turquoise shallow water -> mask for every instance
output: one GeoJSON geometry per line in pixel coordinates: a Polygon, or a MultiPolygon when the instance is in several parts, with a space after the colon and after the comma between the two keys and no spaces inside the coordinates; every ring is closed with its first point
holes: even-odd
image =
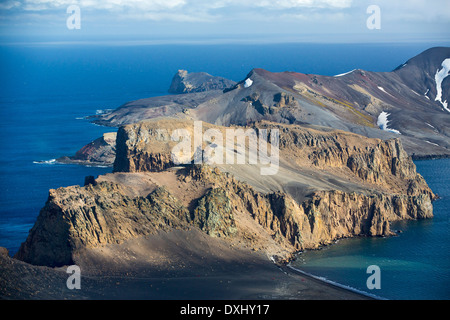
{"type": "Polygon", "coordinates": [[[422,174],[434,192],[442,198],[434,203],[434,219],[418,221],[400,222],[392,224],[392,230],[402,230],[400,236],[387,238],[369,238],[347,239],[341,240],[336,244],[317,251],[311,251],[300,254],[297,260],[291,265],[308,273],[387,299],[400,299],[404,300],[417,299],[432,300],[450,299],[450,159],[416,161],[417,171],[422,174]],[[366,283],[368,278],[367,269],[371,265],[376,265],[380,267],[381,283],[381,289],[368,290],[366,283]]]}

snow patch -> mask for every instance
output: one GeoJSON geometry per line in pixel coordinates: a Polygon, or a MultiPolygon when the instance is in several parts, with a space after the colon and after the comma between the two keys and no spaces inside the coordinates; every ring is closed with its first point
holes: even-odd
{"type": "Polygon", "coordinates": [[[443,67],[440,71],[439,68],[435,76],[436,85],[437,93],[435,101],[439,101],[443,106],[446,111],[450,112],[447,101],[442,101],[442,84],[444,80],[448,75],[449,77],[450,67],[450,58],[443,61],[441,66],[443,67]]]}
{"type": "Polygon", "coordinates": [[[429,89],[425,92],[424,96],[429,100],[431,99],[426,95],[429,93],[430,89],[429,89]]]}
{"type": "Polygon", "coordinates": [[[433,145],[440,147],[439,146],[441,145],[434,143],[433,143],[429,141],[425,140],[425,142],[430,144],[433,145]]]}
{"type": "Polygon", "coordinates": [[[394,129],[390,129],[388,126],[389,121],[388,119],[389,113],[383,111],[379,116],[377,122],[378,127],[382,130],[398,134],[401,134],[400,131],[394,129]]]}
{"type": "Polygon", "coordinates": [[[357,70],[355,69],[354,69],[350,71],[342,74],[335,75],[334,77],[339,77],[344,76],[353,72],[357,70]]]}
{"type": "Polygon", "coordinates": [[[386,93],[387,93],[383,87],[378,86],[378,89],[386,93]]]}
{"type": "Polygon", "coordinates": [[[435,127],[428,123],[424,123],[427,125],[434,129],[435,129],[435,127]]]}
{"type": "Polygon", "coordinates": [[[247,88],[251,87],[253,83],[253,82],[254,81],[249,78],[245,80],[244,87],[247,88]]]}

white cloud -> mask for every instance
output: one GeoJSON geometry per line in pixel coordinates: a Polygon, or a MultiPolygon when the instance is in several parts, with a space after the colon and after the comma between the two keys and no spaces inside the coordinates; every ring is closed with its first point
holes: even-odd
{"type": "MultiPolygon", "coordinates": [[[[450,1],[446,0],[400,0],[396,1],[388,0],[378,0],[373,2],[381,8],[382,18],[393,21],[400,22],[435,22],[440,19],[446,18],[448,22],[450,18],[450,1]]],[[[370,1],[354,2],[355,6],[360,6],[360,8],[367,5],[370,1]]]]}
{"type": "Polygon", "coordinates": [[[0,0],[0,25],[6,25],[12,21],[17,25],[23,24],[48,25],[66,19],[66,8],[73,3],[80,6],[84,21],[89,21],[92,28],[98,27],[106,30],[120,21],[122,27],[134,32],[134,21],[143,23],[152,22],[169,22],[164,27],[168,26],[180,33],[196,32],[201,33],[233,33],[249,30],[255,33],[276,33],[280,34],[291,33],[299,34],[324,33],[354,33],[367,31],[365,21],[367,17],[366,10],[370,4],[380,5],[383,24],[382,32],[409,34],[427,33],[443,35],[450,22],[450,0],[444,0],[321,0],[5,0],[0,0]],[[176,22],[186,23],[180,29],[176,22]]]}
{"type": "MultiPolygon", "coordinates": [[[[156,11],[174,9],[184,6],[188,0],[110,0],[22,0],[20,1],[7,1],[10,2],[14,2],[15,6],[27,11],[42,11],[63,8],[73,4],[79,5],[82,8],[92,10],[109,10],[113,11],[130,9],[138,11],[142,10],[151,11],[156,11]]],[[[3,6],[3,9],[11,9],[13,6],[3,6]]]]}
{"type": "Polygon", "coordinates": [[[279,0],[275,1],[265,1],[269,3],[265,6],[273,7],[286,8],[344,8],[348,8],[352,5],[352,0],[279,0]]]}
{"type": "Polygon", "coordinates": [[[0,8],[7,9],[14,7],[21,7],[23,10],[36,11],[48,10],[76,4],[85,9],[111,10],[126,9],[152,11],[156,11],[185,8],[200,11],[204,11],[204,9],[215,9],[231,7],[263,8],[278,9],[303,8],[347,8],[351,6],[353,0],[263,0],[259,1],[249,0],[125,0],[30,0],[22,0],[18,1],[8,1],[0,8]]]}
{"type": "Polygon", "coordinates": [[[347,8],[351,6],[353,0],[262,0],[258,1],[250,0],[215,0],[211,1],[205,0],[190,0],[188,4],[194,6],[202,3],[202,6],[215,9],[231,7],[254,8],[263,8],[283,10],[283,9],[304,8],[347,8]]]}
{"type": "Polygon", "coordinates": [[[258,1],[252,0],[9,0],[0,5],[0,9],[4,14],[8,11],[18,15],[35,13],[41,15],[42,20],[46,19],[73,4],[79,5],[82,11],[104,16],[108,14],[111,18],[134,20],[192,22],[220,22],[233,20],[239,21],[245,17],[245,21],[258,20],[262,15],[267,19],[273,17],[263,12],[272,11],[277,13],[273,16],[283,14],[293,13],[288,10],[329,9],[339,10],[351,6],[353,0],[262,0],[258,1]]]}

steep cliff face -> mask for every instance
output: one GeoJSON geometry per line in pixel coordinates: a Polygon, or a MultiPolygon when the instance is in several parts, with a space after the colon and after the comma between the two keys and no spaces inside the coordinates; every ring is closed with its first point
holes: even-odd
{"type": "Polygon", "coordinates": [[[358,236],[391,236],[390,222],[402,219],[419,219],[432,217],[431,197],[426,194],[416,196],[385,194],[363,194],[338,191],[315,191],[305,202],[299,203],[284,192],[262,193],[229,175],[207,166],[192,166],[187,168],[171,171],[166,178],[178,182],[167,188],[154,183],[151,173],[133,174],[145,176],[154,189],[149,194],[132,197],[128,196],[127,190],[135,185],[133,181],[120,185],[105,181],[83,187],[71,187],[51,190],[49,198],[29,236],[18,252],[16,258],[36,265],[59,266],[73,263],[84,248],[94,248],[109,244],[121,244],[128,240],[177,229],[198,228],[212,237],[220,238],[231,243],[238,243],[252,250],[263,250],[267,255],[279,261],[288,261],[297,250],[318,248],[340,238],[358,236]],[[180,190],[182,186],[186,188],[185,193],[195,205],[189,208],[173,195],[180,190]],[[191,189],[199,183],[210,186],[196,199],[191,189]]]}
{"type": "MultiPolygon", "coordinates": [[[[278,189],[270,199],[260,193],[252,196],[233,185],[226,186],[225,190],[232,190],[242,199],[253,199],[239,206],[246,208],[264,227],[273,225],[278,212],[287,211],[297,203],[298,210],[303,210],[304,214],[291,221],[296,221],[297,225],[294,229],[305,231],[310,224],[299,224],[308,216],[308,222],[313,221],[315,216],[307,213],[313,211],[322,212],[323,216],[348,215],[345,219],[355,219],[359,221],[352,224],[345,222],[346,230],[340,223],[338,228],[325,232],[326,236],[320,237],[321,232],[306,242],[311,245],[330,241],[338,236],[363,234],[370,235],[390,235],[389,227],[385,222],[400,219],[418,219],[432,217],[432,207],[431,202],[435,197],[423,178],[416,172],[416,168],[410,156],[405,151],[399,138],[386,141],[378,139],[370,139],[351,133],[334,130],[318,130],[295,125],[285,125],[266,122],[261,122],[252,127],[256,132],[265,128],[269,133],[274,129],[279,130],[280,167],[284,174],[270,178],[277,181],[278,189]],[[292,184],[301,182],[303,191],[309,198],[304,202],[290,192],[292,184]],[[335,197],[332,203],[337,203],[341,206],[326,210],[324,199],[331,194],[335,197]],[[326,178],[315,181],[310,179],[302,181],[303,177],[312,173],[323,173],[326,178]],[[368,225],[361,226],[362,221],[373,223],[371,218],[381,216],[386,220],[378,221],[376,226],[368,225]],[[306,205],[308,201],[314,204],[322,197],[320,210],[315,210],[313,205],[306,205]],[[358,190],[359,196],[347,190],[358,190]],[[305,173],[300,178],[297,173],[305,173]],[[272,217],[265,220],[260,217],[272,217]],[[337,199],[340,191],[341,198],[337,199]]],[[[154,151],[162,150],[160,146],[155,147],[151,141],[153,136],[150,132],[164,128],[172,129],[177,127],[192,131],[193,123],[189,121],[170,121],[165,123],[143,122],[120,129],[129,132],[132,139],[126,140],[125,157],[132,158],[135,163],[146,162],[139,160],[139,155],[154,151]]],[[[251,185],[259,179],[262,184],[270,182],[264,177],[253,177],[252,181],[242,178],[246,170],[237,171],[230,170],[239,180],[251,185]]],[[[291,243],[300,248],[299,241],[293,241],[295,232],[279,223],[275,228],[279,233],[283,230],[291,230],[291,243]]],[[[213,129],[221,131],[225,138],[225,131],[223,127],[204,124],[204,130],[213,129]]],[[[166,135],[164,139],[160,134],[157,141],[166,145],[171,143],[166,135]]],[[[133,166],[135,172],[146,171],[145,166],[133,166]]],[[[226,171],[233,166],[226,166],[219,166],[226,171]]],[[[243,166],[250,172],[250,165],[243,166]]]]}
{"type": "MultiPolygon", "coordinates": [[[[410,157],[405,153],[399,140],[382,141],[340,131],[324,131],[292,125],[285,125],[262,122],[253,127],[255,131],[277,129],[280,137],[280,173],[270,177],[253,174],[256,165],[191,165],[175,168],[170,154],[176,142],[171,140],[171,132],[180,128],[194,137],[193,121],[166,120],[144,122],[122,127],[117,134],[117,154],[114,166],[116,173],[100,177],[84,187],[69,187],[50,191],[49,198],[29,236],[17,254],[17,258],[34,264],[56,266],[72,263],[84,248],[94,248],[109,244],[120,244],[129,240],[175,229],[187,230],[194,228],[216,238],[246,246],[253,250],[262,250],[268,255],[282,261],[289,260],[293,253],[299,250],[316,248],[343,237],[366,236],[391,236],[390,221],[431,218],[433,214],[432,202],[434,195],[416,169],[410,157]],[[269,184],[275,186],[263,192],[258,186],[269,184]]],[[[227,128],[204,124],[203,131],[214,129],[225,134],[227,128]]],[[[202,147],[210,145],[203,140],[202,147]]],[[[231,153],[238,151],[231,146],[231,153]]]]}
{"type": "Polygon", "coordinates": [[[167,131],[158,130],[158,128],[146,128],[146,130],[139,130],[137,125],[123,126],[118,131],[116,149],[117,147],[116,157],[114,163],[114,172],[156,171],[160,171],[173,166],[170,153],[170,136],[167,131]],[[147,152],[144,148],[151,150],[147,152]]]}
{"type": "MultiPolygon", "coordinates": [[[[383,192],[392,192],[402,194],[415,195],[426,193],[432,197],[434,196],[422,177],[416,172],[416,168],[411,158],[405,151],[399,139],[384,140],[367,138],[344,131],[306,128],[298,125],[287,125],[268,122],[260,122],[251,127],[234,127],[245,133],[253,129],[257,137],[262,130],[266,130],[269,134],[267,140],[270,141],[270,135],[273,130],[278,130],[279,134],[280,165],[293,176],[301,172],[319,172],[325,174],[338,182],[338,186],[329,183],[329,189],[335,189],[340,185],[349,181],[359,185],[362,189],[373,188],[383,192]]],[[[117,152],[114,168],[114,172],[148,172],[161,171],[174,166],[173,159],[171,153],[177,143],[171,139],[171,134],[176,130],[182,130],[186,132],[191,140],[191,162],[194,154],[194,121],[186,120],[162,120],[157,121],[146,121],[122,127],[118,130],[117,145],[117,152]]],[[[231,140],[226,136],[229,128],[202,123],[202,133],[199,138],[202,142],[203,151],[208,144],[203,140],[203,134],[208,130],[214,130],[221,133],[223,139],[218,141],[224,148],[224,153],[240,153],[236,143],[232,140],[232,147],[228,148],[227,144],[231,140]]],[[[308,185],[313,189],[323,189],[323,185],[320,186],[313,181],[307,181],[308,185]]],[[[247,140],[245,147],[248,156],[250,147],[247,140]]],[[[279,178],[281,184],[287,183],[279,178]]],[[[265,183],[260,176],[261,184],[265,183]]],[[[221,167],[227,170],[227,165],[221,167]]]]}
{"type": "Polygon", "coordinates": [[[49,197],[26,241],[17,253],[16,258],[36,265],[59,266],[73,264],[73,256],[79,249],[95,247],[107,244],[119,244],[129,239],[175,228],[182,228],[186,226],[186,222],[189,215],[187,210],[172,196],[163,188],[159,188],[145,197],[129,198],[121,185],[103,182],[94,186],[90,185],[83,187],[74,186],[50,191],[49,197]]]}
{"type": "Polygon", "coordinates": [[[252,187],[233,178],[227,177],[226,179],[222,178],[221,185],[225,185],[224,189],[228,191],[228,196],[232,202],[232,206],[238,210],[250,215],[258,225],[263,227],[280,245],[287,242],[292,251],[317,248],[322,245],[330,243],[339,238],[359,236],[389,236],[394,234],[390,229],[390,221],[433,218],[432,200],[429,194],[425,193],[418,195],[402,195],[375,193],[371,194],[351,193],[335,190],[314,192],[311,196],[300,204],[289,195],[283,192],[263,193],[255,191],[252,187]]]}
{"type": "MultiPolygon", "coordinates": [[[[165,119],[163,120],[141,122],[120,127],[117,134],[116,152],[116,156],[114,164],[114,172],[158,172],[174,166],[174,162],[172,158],[172,151],[179,142],[172,139],[172,135],[176,129],[187,133],[187,137],[193,142],[194,136],[194,121],[175,119],[165,119]]],[[[220,127],[205,123],[202,123],[203,130],[201,134],[208,129],[217,129],[221,130],[225,133],[225,127],[220,127]]],[[[191,143],[191,151],[194,152],[193,147],[191,143]]],[[[199,139],[204,139],[201,135],[199,139]]]]}

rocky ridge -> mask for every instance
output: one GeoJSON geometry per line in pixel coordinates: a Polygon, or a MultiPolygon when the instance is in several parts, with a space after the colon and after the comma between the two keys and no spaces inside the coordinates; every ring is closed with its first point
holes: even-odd
{"type": "MultiPolygon", "coordinates": [[[[183,95],[175,95],[141,100],[133,102],[98,117],[94,122],[102,125],[117,126],[135,123],[142,120],[158,118],[162,115],[185,119],[199,120],[218,125],[247,125],[264,120],[282,123],[323,126],[357,133],[372,138],[389,139],[395,137],[400,137],[408,154],[416,157],[437,156],[450,156],[448,123],[450,114],[438,99],[437,73],[444,70],[443,63],[450,58],[450,48],[431,48],[411,59],[391,72],[373,72],[359,69],[335,76],[328,76],[290,72],[275,73],[262,69],[252,69],[243,80],[224,90],[214,90],[220,87],[210,86],[200,93],[196,92],[183,95]],[[386,116],[387,125],[379,122],[382,115],[386,116]]],[[[441,101],[446,102],[448,98],[449,77],[444,75],[440,85],[441,101]]],[[[177,78],[190,77],[182,73],[175,76],[177,78]]],[[[188,92],[183,89],[175,92],[188,92]]]]}

